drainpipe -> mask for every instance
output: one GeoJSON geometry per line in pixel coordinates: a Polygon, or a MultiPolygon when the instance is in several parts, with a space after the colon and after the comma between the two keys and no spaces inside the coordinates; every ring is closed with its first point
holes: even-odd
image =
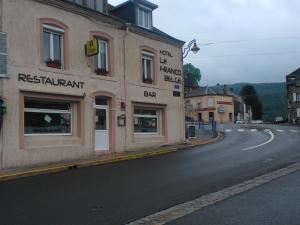
{"type": "Polygon", "coordinates": [[[131,24],[130,23],[126,23],[126,31],[123,37],[123,65],[123,88],[124,94],[125,108],[125,116],[126,120],[125,125],[125,136],[124,151],[128,150],[127,149],[127,129],[128,119],[126,115],[127,115],[127,107],[128,107],[126,103],[127,103],[127,99],[126,82],[126,48],[126,40],[129,33],[131,24]]]}

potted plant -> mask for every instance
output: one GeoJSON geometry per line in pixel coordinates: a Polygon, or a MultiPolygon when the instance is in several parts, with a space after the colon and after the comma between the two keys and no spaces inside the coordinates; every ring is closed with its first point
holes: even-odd
{"type": "Polygon", "coordinates": [[[61,69],[62,65],[60,61],[58,60],[51,60],[50,58],[50,60],[46,62],[46,65],[49,67],[54,68],[61,69]]]}
{"type": "Polygon", "coordinates": [[[97,68],[95,71],[96,74],[98,75],[107,76],[109,72],[105,69],[103,68],[97,68]]]}

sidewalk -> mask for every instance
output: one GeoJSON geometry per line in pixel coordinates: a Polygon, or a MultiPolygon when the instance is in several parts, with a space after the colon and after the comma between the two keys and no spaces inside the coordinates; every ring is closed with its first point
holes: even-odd
{"type": "Polygon", "coordinates": [[[147,149],[139,151],[109,154],[105,155],[101,155],[86,159],[55,163],[38,165],[39,166],[16,169],[0,170],[0,181],[15,179],[25,177],[38,175],[42,174],[58,172],[74,169],[105,164],[123,161],[141,158],[156,156],[173,152],[200,145],[203,145],[215,142],[224,137],[221,133],[218,133],[217,136],[213,135],[201,135],[196,138],[185,143],[180,144],[176,145],[159,147],[151,149],[147,149]]]}
{"type": "Polygon", "coordinates": [[[233,197],[217,204],[208,207],[169,223],[167,224],[178,225],[187,225],[185,224],[194,225],[222,225],[226,224],[231,225],[280,225],[300,225],[300,171],[298,171],[278,179],[245,193],[233,197]]]}

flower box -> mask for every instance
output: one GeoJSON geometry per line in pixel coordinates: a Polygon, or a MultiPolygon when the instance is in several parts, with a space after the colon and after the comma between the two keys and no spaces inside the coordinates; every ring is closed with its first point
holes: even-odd
{"type": "Polygon", "coordinates": [[[54,68],[61,69],[62,65],[60,61],[58,60],[50,60],[46,62],[46,65],[49,67],[54,68]]]}
{"type": "Polygon", "coordinates": [[[99,68],[95,70],[95,73],[98,74],[96,75],[107,76],[109,72],[105,69],[99,69],[99,68]]]}

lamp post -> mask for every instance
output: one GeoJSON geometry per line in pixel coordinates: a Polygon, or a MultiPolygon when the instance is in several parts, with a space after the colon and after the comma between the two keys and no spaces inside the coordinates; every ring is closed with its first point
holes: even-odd
{"type": "MultiPolygon", "coordinates": [[[[191,51],[195,54],[197,54],[199,52],[200,48],[198,47],[195,39],[194,39],[187,45],[188,46],[184,48],[182,54],[182,63],[183,65],[183,60],[186,58],[190,51],[191,51]]],[[[185,104],[185,117],[189,114],[188,111],[191,111],[190,114],[191,112],[191,116],[192,118],[192,109],[193,111],[192,107],[186,105],[186,101],[184,104],[185,104]],[[187,111],[187,106],[190,109],[188,110],[187,111]]],[[[186,132],[189,133],[187,124],[185,124],[186,132]]],[[[186,135],[186,137],[189,137],[189,135],[186,135]]],[[[185,89],[185,85],[184,84],[184,89],[185,89]]],[[[184,96],[185,94],[185,90],[184,91],[184,96]]]]}
{"type": "Polygon", "coordinates": [[[189,52],[191,51],[195,54],[197,54],[199,52],[200,48],[198,47],[195,39],[193,39],[188,45],[188,46],[183,49],[182,58],[182,59],[186,58],[189,52]],[[192,46],[193,44],[193,48],[192,46]]]}

